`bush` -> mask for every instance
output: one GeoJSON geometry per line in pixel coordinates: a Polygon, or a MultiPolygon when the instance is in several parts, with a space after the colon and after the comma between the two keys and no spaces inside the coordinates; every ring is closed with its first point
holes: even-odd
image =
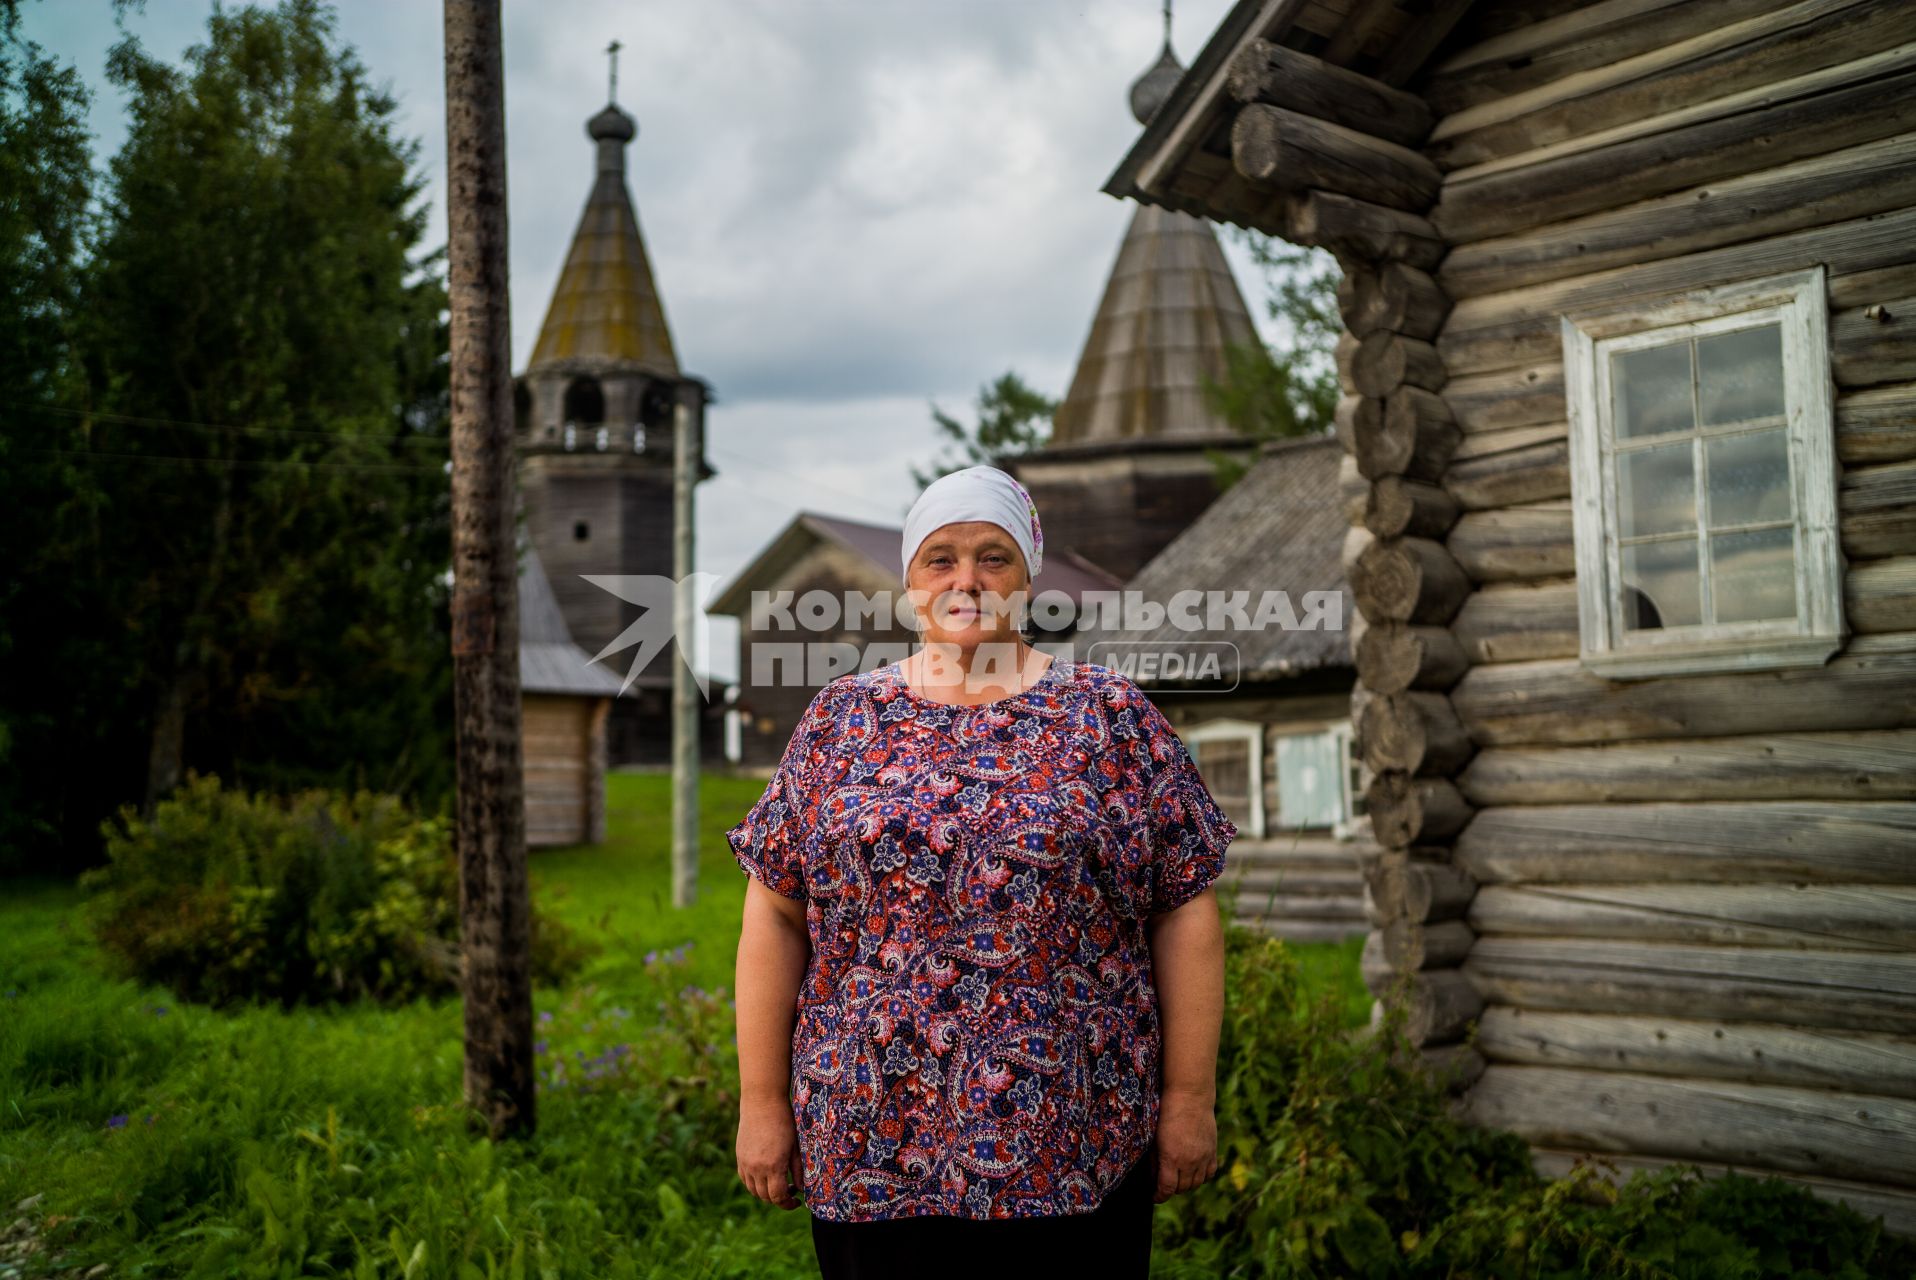
{"type": "Polygon", "coordinates": [[[1637,1177],[1617,1188],[1588,1166],[1553,1184],[1534,1175],[1525,1143],[1513,1135],[1464,1125],[1453,1115],[1445,1087],[1422,1068],[1393,1018],[1376,1030],[1350,1030],[1336,991],[1308,995],[1292,953],[1280,942],[1232,929],[1228,946],[1229,990],[1218,1064],[1220,1176],[1157,1208],[1165,1274],[1181,1276],[1543,1277],[1708,1277],[1905,1275],[1916,1269],[1916,1251],[1845,1207],[1819,1201],[1792,1183],[1735,1176],[1706,1180],[1687,1167],[1637,1177]]]}
{"type": "MultiPolygon", "coordinates": [[[[92,926],[104,950],[132,977],[163,984],[185,999],[221,1004],[257,999],[289,1005],[369,998],[398,1002],[453,991],[458,973],[457,871],[447,817],[417,818],[395,797],[363,791],[352,794],[306,791],[285,800],[223,789],[217,777],[193,775],[146,820],[129,808],[103,827],[108,864],[84,875],[92,926]]],[[[535,980],[556,984],[578,968],[587,949],[569,930],[534,911],[533,962],[535,980]]]]}

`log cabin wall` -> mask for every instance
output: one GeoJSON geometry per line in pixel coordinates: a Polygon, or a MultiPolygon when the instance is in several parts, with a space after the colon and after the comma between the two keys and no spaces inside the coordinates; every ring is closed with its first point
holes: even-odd
{"type": "Polygon", "coordinates": [[[1432,277],[1451,307],[1405,368],[1442,364],[1441,412],[1424,398],[1435,372],[1396,394],[1458,430],[1443,465],[1405,473],[1403,510],[1456,508],[1454,524],[1430,517],[1412,569],[1467,579],[1457,610],[1406,619],[1387,647],[1418,633],[1467,666],[1442,702],[1421,694],[1424,751],[1438,750],[1447,815],[1463,807],[1451,868],[1479,883],[1456,928],[1470,989],[1485,1001],[1474,1046],[1488,1066],[1466,1096],[1470,1115],[1526,1135],[1555,1167],[1579,1151],[1716,1163],[1793,1175],[1916,1231],[1916,6],[1901,0],[1725,0],[1710,5],[1607,0],[1579,5],[1480,4],[1413,87],[1437,117],[1420,153],[1443,172],[1430,220],[1449,249],[1432,277]],[[1581,664],[1561,316],[1819,266],[1826,270],[1847,643],[1822,667],[1612,681],[1581,664]]]}

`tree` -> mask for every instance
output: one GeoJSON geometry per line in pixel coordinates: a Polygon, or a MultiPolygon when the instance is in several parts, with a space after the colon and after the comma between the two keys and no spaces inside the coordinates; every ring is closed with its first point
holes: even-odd
{"type": "Polygon", "coordinates": [[[0,0],[0,298],[0,554],[7,568],[0,576],[0,868],[45,865],[77,809],[89,829],[95,812],[73,796],[77,780],[64,762],[89,757],[69,752],[75,725],[100,712],[95,680],[85,697],[66,677],[77,671],[112,671],[109,652],[80,625],[87,601],[96,596],[86,563],[69,554],[89,529],[101,497],[88,471],[60,454],[84,429],[59,407],[76,400],[78,387],[74,327],[93,178],[85,122],[88,97],[74,68],[59,65],[19,33],[18,6],[11,0],[0,0]]]}
{"type": "MultiPolygon", "coordinates": [[[[1322,251],[1294,247],[1269,237],[1239,229],[1235,232],[1265,273],[1266,307],[1280,329],[1279,341],[1269,347],[1261,342],[1227,348],[1225,376],[1205,381],[1205,395],[1212,409],[1239,431],[1260,441],[1323,434],[1331,429],[1339,392],[1333,352],[1342,326],[1335,301],[1339,274],[1334,258],[1322,251]]],[[[1250,465],[1229,454],[1208,450],[1222,489],[1235,482],[1250,465]]]]}
{"type": "Polygon", "coordinates": [[[7,513],[46,542],[9,614],[29,617],[48,651],[30,697],[63,720],[53,766],[96,788],[65,823],[69,843],[91,834],[119,801],[163,795],[190,765],[253,788],[364,784],[436,802],[451,790],[450,676],[445,609],[449,548],[445,426],[445,296],[437,254],[425,252],[416,144],[393,134],[394,103],[335,40],[331,10],[314,0],[288,0],[272,9],[215,10],[205,40],[178,69],[153,59],[130,37],[112,51],[108,76],[131,95],[128,140],[113,161],[91,254],[64,309],[77,372],[48,393],[64,426],[37,441],[67,450],[61,482],[26,498],[26,513],[7,513]]]}
{"type": "Polygon", "coordinates": [[[940,410],[935,402],[930,406],[935,425],[947,449],[956,450],[933,462],[930,472],[912,468],[913,481],[920,490],[945,474],[974,465],[991,465],[993,457],[1029,452],[1044,447],[1051,437],[1052,420],[1060,403],[1031,388],[1018,373],[1010,370],[980,388],[975,404],[977,423],[969,427],[940,410]]]}

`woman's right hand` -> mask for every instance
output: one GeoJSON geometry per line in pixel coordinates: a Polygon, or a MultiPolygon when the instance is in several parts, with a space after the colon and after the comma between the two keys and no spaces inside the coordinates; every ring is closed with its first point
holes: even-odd
{"type": "Polygon", "coordinates": [[[768,1099],[755,1102],[748,1100],[742,1104],[737,1141],[737,1165],[740,1178],[756,1197],[783,1209],[792,1209],[799,1206],[795,1188],[802,1188],[803,1176],[793,1115],[785,1099],[768,1099]]]}

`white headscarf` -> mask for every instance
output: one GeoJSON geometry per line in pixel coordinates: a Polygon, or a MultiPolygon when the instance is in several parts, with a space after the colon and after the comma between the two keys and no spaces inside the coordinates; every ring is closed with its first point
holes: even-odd
{"type": "Polygon", "coordinates": [[[947,474],[926,487],[912,507],[905,520],[902,542],[902,568],[906,573],[915,554],[932,532],[947,524],[982,521],[999,525],[1014,539],[1022,551],[1031,577],[1036,578],[1041,566],[1043,541],[1037,510],[1028,492],[1015,478],[998,468],[978,465],[947,474]]]}

